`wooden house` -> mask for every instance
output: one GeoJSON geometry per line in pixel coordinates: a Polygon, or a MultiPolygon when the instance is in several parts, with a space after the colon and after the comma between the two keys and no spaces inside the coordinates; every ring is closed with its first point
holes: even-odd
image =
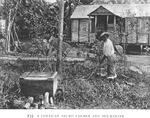
{"type": "Polygon", "coordinates": [[[126,44],[126,47],[133,45],[138,46],[139,52],[140,50],[146,48],[143,46],[149,46],[150,44],[150,4],[102,4],[100,5],[83,5],[77,6],[71,17],[72,21],[72,42],[93,42],[95,38],[95,34],[98,30],[111,32],[110,33],[111,38],[115,44],[126,44]]]}

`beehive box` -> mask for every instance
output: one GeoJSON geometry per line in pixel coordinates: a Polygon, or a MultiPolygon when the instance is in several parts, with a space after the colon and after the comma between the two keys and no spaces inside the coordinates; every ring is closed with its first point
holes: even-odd
{"type": "Polygon", "coordinates": [[[27,72],[23,74],[20,78],[20,82],[21,94],[25,96],[35,96],[42,95],[46,92],[49,92],[51,98],[52,97],[55,95],[57,88],[58,84],[58,80],[59,76],[58,76],[57,72],[43,72],[39,73],[33,72],[27,72]]]}

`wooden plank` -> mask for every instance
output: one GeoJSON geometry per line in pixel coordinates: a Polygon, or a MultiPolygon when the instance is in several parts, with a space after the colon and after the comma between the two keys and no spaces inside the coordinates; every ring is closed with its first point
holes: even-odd
{"type": "Polygon", "coordinates": [[[138,36],[137,43],[143,43],[147,44],[148,42],[148,34],[147,33],[143,34],[142,33],[138,33],[138,36]]]}
{"type": "Polygon", "coordinates": [[[58,33],[59,31],[58,40],[59,38],[58,43],[59,47],[58,45],[57,55],[57,58],[56,69],[58,72],[59,73],[63,72],[62,71],[61,61],[62,59],[62,50],[63,38],[64,24],[64,0],[57,0],[57,2],[59,6],[59,19],[58,28],[59,26],[58,33]]]}
{"type": "Polygon", "coordinates": [[[127,24],[127,30],[128,34],[127,39],[128,37],[128,43],[136,43],[136,34],[137,36],[136,29],[137,29],[136,26],[136,20],[137,22],[136,18],[128,18],[127,22],[126,26],[127,24]]]}
{"type": "Polygon", "coordinates": [[[88,35],[90,34],[87,34],[91,32],[88,32],[89,28],[88,30],[89,25],[88,27],[89,23],[88,25],[89,20],[87,19],[81,19],[80,22],[80,33],[79,31],[80,35],[79,33],[80,38],[80,42],[87,42],[88,40],[88,35]]]}
{"type": "Polygon", "coordinates": [[[88,42],[90,42],[90,31],[91,27],[90,29],[91,24],[90,21],[90,17],[89,15],[88,24],[88,42]]]}
{"type": "Polygon", "coordinates": [[[97,16],[95,16],[95,34],[97,31],[97,16]]]}
{"type": "Polygon", "coordinates": [[[149,40],[149,35],[148,37],[149,33],[149,18],[139,18],[138,23],[138,28],[136,29],[138,29],[137,33],[138,31],[138,36],[137,43],[143,43],[148,44],[149,40]]]}
{"type": "Polygon", "coordinates": [[[125,42],[124,53],[126,49],[127,51],[127,47],[128,39],[127,37],[128,33],[128,29],[127,31],[128,27],[127,22],[127,18],[125,18],[125,34],[123,40],[125,41],[124,44],[125,42]]]}
{"type": "Polygon", "coordinates": [[[107,24],[107,31],[108,29],[108,25],[109,15],[107,15],[107,22],[106,20],[107,24]]]}
{"type": "Polygon", "coordinates": [[[149,28],[148,31],[148,44],[150,44],[150,16],[148,19],[149,22],[148,27],[149,28]]]}
{"type": "Polygon", "coordinates": [[[72,42],[77,42],[78,40],[78,20],[74,20],[76,19],[72,20],[72,42]]]}
{"type": "Polygon", "coordinates": [[[89,15],[113,15],[113,13],[112,13],[108,10],[101,6],[102,7],[100,7],[92,13],[89,15]]]}
{"type": "Polygon", "coordinates": [[[80,19],[78,19],[78,44],[80,41],[80,19]]]}
{"type": "MultiPolygon", "coordinates": [[[[6,60],[4,61],[10,60],[14,61],[20,58],[21,60],[26,61],[48,61],[46,60],[51,61],[53,61],[51,62],[56,61],[56,58],[52,58],[40,57],[42,58],[34,57],[22,57],[16,56],[12,56],[10,57],[0,57],[0,60],[6,60]]],[[[63,60],[68,62],[79,61],[85,61],[85,58],[75,58],[67,57],[63,60]]]]}
{"type": "Polygon", "coordinates": [[[137,17],[136,29],[136,43],[138,43],[138,34],[139,36],[138,31],[138,19],[137,17]]]}
{"type": "Polygon", "coordinates": [[[114,30],[116,30],[116,16],[114,14],[114,30]]]}

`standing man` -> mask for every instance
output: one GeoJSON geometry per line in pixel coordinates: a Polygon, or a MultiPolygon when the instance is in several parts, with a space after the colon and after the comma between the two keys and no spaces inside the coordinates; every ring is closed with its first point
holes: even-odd
{"type": "Polygon", "coordinates": [[[99,34],[101,33],[97,33],[97,37],[99,41],[103,41],[104,42],[103,47],[103,53],[104,55],[100,61],[100,64],[103,63],[104,60],[107,59],[107,69],[108,79],[112,79],[113,80],[117,77],[115,63],[115,59],[116,57],[114,47],[112,42],[109,38],[109,33],[107,32],[102,32],[104,33],[99,34]]]}

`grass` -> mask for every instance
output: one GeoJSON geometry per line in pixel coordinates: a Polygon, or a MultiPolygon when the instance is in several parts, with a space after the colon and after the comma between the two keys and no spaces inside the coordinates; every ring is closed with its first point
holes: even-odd
{"type": "MultiPolygon", "coordinates": [[[[64,92],[64,101],[55,101],[55,105],[56,105],[58,109],[150,109],[150,97],[149,92],[150,86],[150,82],[148,78],[145,74],[141,75],[135,72],[132,72],[127,68],[133,64],[125,62],[126,68],[124,74],[124,63],[121,61],[117,63],[117,70],[118,76],[115,82],[110,82],[105,78],[103,78],[96,74],[100,71],[97,71],[91,78],[87,79],[89,75],[94,69],[98,62],[92,60],[88,60],[85,62],[72,62],[70,63],[64,62],[62,66],[63,68],[63,79],[59,81],[59,86],[63,88],[64,92]],[[125,76],[122,75],[125,74],[125,76]]],[[[3,92],[0,96],[0,103],[1,108],[14,109],[14,100],[23,99],[24,97],[20,95],[19,78],[20,75],[27,71],[38,71],[40,70],[38,61],[27,61],[17,60],[17,62],[5,61],[0,61],[0,80],[4,82],[3,86],[3,92]]],[[[41,65],[43,67],[47,64],[43,62],[41,65]]]]}

